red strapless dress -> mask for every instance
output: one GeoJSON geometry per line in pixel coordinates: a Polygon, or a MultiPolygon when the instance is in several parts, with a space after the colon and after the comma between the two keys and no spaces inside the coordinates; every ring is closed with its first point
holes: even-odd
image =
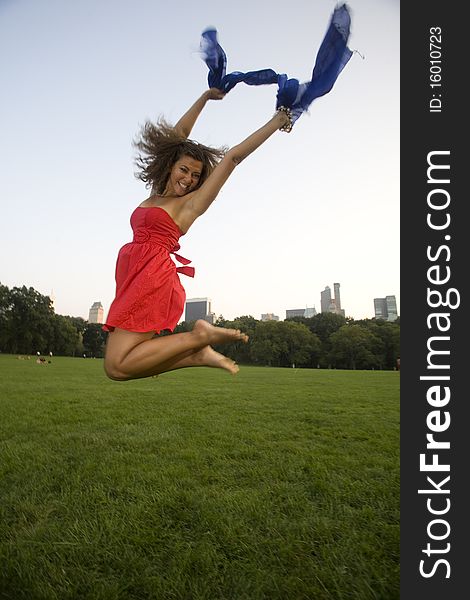
{"type": "Polygon", "coordinates": [[[106,322],[103,326],[104,331],[113,331],[115,327],[134,332],[144,332],[168,330],[173,331],[183,313],[186,296],[185,291],[180,281],[178,272],[194,277],[194,268],[186,266],[178,267],[169,255],[173,254],[177,261],[185,265],[192,262],[174,253],[180,248],[178,241],[182,233],[170,215],[162,207],[137,207],[132,214],[130,221],[134,235],[133,241],[124,245],[119,252],[116,267],[116,294],[109,310],[106,322]]]}

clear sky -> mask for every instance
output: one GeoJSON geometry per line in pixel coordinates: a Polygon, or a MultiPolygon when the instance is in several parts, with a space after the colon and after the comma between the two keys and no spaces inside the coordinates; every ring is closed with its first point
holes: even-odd
{"type": "MultiPolygon", "coordinates": [[[[0,0],[0,203],[0,282],[10,287],[25,285],[54,298],[56,313],[87,318],[92,302],[102,301],[106,314],[114,295],[114,268],[119,247],[131,240],[130,214],[150,193],[134,176],[132,141],[143,121],[163,115],[173,123],[207,87],[207,69],[198,52],[201,31],[215,25],[228,58],[228,71],[270,68],[303,81],[309,80],[316,55],[336,3],[330,0],[303,0],[293,5],[279,0],[197,1],[137,0],[0,0]]],[[[399,172],[399,0],[350,0],[353,30],[348,46],[364,55],[354,54],[329,94],[315,101],[289,134],[279,132],[237,168],[210,209],[181,240],[181,255],[190,258],[197,271],[194,280],[181,275],[188,297],[210,297],[214,312],[229,319],[249,313],[256,318],[269,311],[284,319],[286,309],[315,306],[320,313],[320,291],[339,281],[346,315],[358,319],[374,316],[373,298],[395,295],[400,313],[399,172]]],[[[276,86],[249,87],[241,83],[221,101],[209,103],[190,136],[205,144],[233,146],[274,114],[276,86]]]]}

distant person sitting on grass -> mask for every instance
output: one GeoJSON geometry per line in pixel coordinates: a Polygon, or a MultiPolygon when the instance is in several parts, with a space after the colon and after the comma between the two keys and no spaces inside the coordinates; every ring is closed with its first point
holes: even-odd
{"type": "MultiPolygon", "coordinates": [[[[154,335],[166,330],[173,332],[184,310],[185,292],[177,273],[194,276],[194,268],[186,266],[190,261],[178,255],[180,237],[186,234],[196,219],[206,212],[237,165],[250,155],[279,130],[290,131],[295,121],[307,109],[313,98],[328,92],[351,53],[346,44],[349,33],[349,13],[344,5],[335,11],[315,66],[319,77],[306,85],[267,70],[247,73],[245,79],[240,79],[240,73],[225,75],[225,54],[216,41],[215,31],[207,31],[205,60],[210,69],[209,87],[172,128],[163,118],[156,123],[146,122],[135,145],[139,151],[137,175],[152,192],[133,212],[130,219],[133,232],[133,241],[124,245],[119,252],[116,268],[116,295],[102,329],[109,332],[106,346],[104,368],[109,378],[120,381],[154,376],[166,372],[187,367],[205,366],[221,368],[234,375],[239,369],[233,360],[215,351],[211,346],[239,342],[248,342],[248,336],[239,330],[215,327],[203,320],[197,320],[192,331],[158,337],[154,335]],[[209,100],[221,100],[239,80],[256,85],[277,81],[279,86],[275,114],[262,126],[240,143],[227,151],[210,147],[188,139],[198,117],[209,100]],[[185,266],[176,267],[170,255],[185,266]]],[[[242,237],[243,233],[227,229],[227,234],[234,244],[242,237]]],[[[260,178],[269,177],[269,173],[261,173],[260,178]]]]}

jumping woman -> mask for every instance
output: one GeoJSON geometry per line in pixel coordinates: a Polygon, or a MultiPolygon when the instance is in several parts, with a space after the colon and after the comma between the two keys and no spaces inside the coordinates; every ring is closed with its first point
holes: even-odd
{"type": "Polygon", "coordinates": [[[226,56],[217,41],[215,29],[205,32],[205,59],[209,69],[209,87],[172,128],[164,119],[145,123],[135,143],[139,153],[137,160],[138,171],[136,175],[150,188],[150,195],[133,212],[130,219],[133,232],[133,241],[124,245],[119,252],[116,268],[116,294],[103,329],[108,332],[104,366],[106,374],[112,379],[120,381],[154,376],[177,369],[200,366],[221,368],[233,374],[240,370],[233,360],[215,351],[211,346],[248,341],[248,336],[239,330],[215,327],[203,320],[196,321],[192,331],[158,337],[154,335],[166,330],[173,332],[184,310],[185,292],[179,278],[179,272],[193,277],[194,269],[186,265],[191,262],[178,255],[180,237],[186,234],[197,219],[207,211],[236,167],[279,130],[290,131],[295,121],[308,107],[313,99],[328,92],[351,54],[345,43],[349,34],[349,14],[345,6],[336,9],[318,55],[311,82],[304,84],[268,69],[259,72],[225,74],[226,56]],[[188,138],[198,117],[209,100],[221,100],[240,80],[252,85],[278,83],[277,111],[264,125],[228,151],[207,147],[188,138]],[[176,266],[171,255],[185,266],[176,266]]]}

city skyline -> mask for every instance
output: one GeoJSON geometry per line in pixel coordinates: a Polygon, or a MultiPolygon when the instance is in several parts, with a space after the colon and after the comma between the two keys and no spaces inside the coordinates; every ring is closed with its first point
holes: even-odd
{"type": "MultiPolygon", "coordinates": [[[[185,309],[179,322],[194,320],[198,318],[203,318],[212,322],[221,316],[227,320],[232,320],[241,316],[251,316],[258,320],[286,320],[295,316],[311,317],[318,313],[315,303],[312,307],[305,306],[305,308],[291,309],[286,308],[279,314],[285,314],[285,318],[281,319],[278,313],[273,311],[261,313],[258,319],[253,312],[230,315],[224,315],[212,309],[213,301],[207,297],[201,297],[199,298],[187,298],[185,304],[185,309]],[[188,304],[192,305],[188,312],[188,304]]],[[[350,315],[345,312],[343,316],[356,320],[378,318],[383,318],[387,320],[396,320],[399,314],[395,295],[388,295],[383,298],[376,297],[372,299],[372,307],[371,314],[367,316],[357,317],[350,315]],[[389,313],[392,314],[392,318],[388,319],[389,313]]],[[[101,319],[103,319],[103,310],[106,315],[106,310],[100,302],[94,302],[89,311],[90,316],[93,310],[100,310],[101,319]]],[[[98,322],[102,324],[103,320],[99,321],[87,319],[91,322],[98,322]]],[[[331,311],[320,311],[323,312],[333,312],[331,311]]],[[[79,315],[68,315],[71,316],[81,316],[79,315]]],[[[339,287],[334,289],[339,291],[339,287]]],[[[329,289],[327,285],[325,289],[329,289]]]]}
{"type": "MultiPolygon", "coordinates": [[[[321,313],[334,313],[357,320],[364,318],[383,318],[391,321],[396,320],[399,315],[395,295],[388,295],[384,298],[379,298],[375,297],[372,301],[373,309],[373,316],[357,318],[348,314],[342,306],[341,299],[341,285],[338,281],[334,283],[334,298],[331,297],[331,290],[328,285],[320,294],[321,313]]],[[[184,320],[194,320],[194,318],[187,318],[188,312],[188,303],[192,303],[195,305],[200,305],[193,314],[198,314],[197,318],[205,318],[202,314],[211,315],[211,323],[221,315],[227,320],[232,320],[237,317],[250,315],[256,318],[254,313],[240,314],[233,316],[227,316],[212,310],[212,300],[207,297],[203,298],[191,298],[186,300],[185,313],[184,320]]],[[[300,316],[308,318],[318,314],[315,303],[310,308],[305,304],[305,308],[285,309],[278,314],[274,311],[264,312],[260,314],[260,320],[265,321],[271,320],[275,321],[288,319],[296,316],[300,316]],[[285,314],[285,319],[281,319],[279,314],[285,314]]]]}
{"type": "MultiPolygon", "coordinates": [[[[212,310],[212,300],[207,297],[199,298],[187,298],[185,304],[185,309],[179,323],[186,321],[193,321],[197,319],[204,319],[213,324],[220,316],[229,321],[242,316],[251,316],[257,320],[266,321],[283,321],[296,316],[300,316],[308,318],[315,316],[318,312],[314,305],[310,307],[291,309],[287,308],[280,312],[286,316],[282,319],[276,312],[270,312],[260,313],[259,320],[254,313],[231,315],[227,316],[212,310]]],[[[367,319],[383,319],[391,321],[396,320],[399,315],[395,295],[389,295],[384,298],[373,298],[372,303],[374,309],[372,315],[358,318],[348,314],[341,307],[341,302],[339,294],[339,283],[335,283],[335,298],[329,300],[334,300],[339,299],[339,311],[337,314],[356,320],[367,319]]],[[[101,315],[101,319],[103,319],[103,307],[101,302],[94,302],[89,312],[89,315],[99,310],[101,315]]],[[[102,323],[104,320],[95,320],[91,321],[89,317],[89,322],[98,323],[102,323]]],[[[321,294],[330,289],[327,285],[321,294]]],[[[335,312],[335,310],[324,310],[323,312],[335,312]]],[[[334,303],[330,307],[334,306],[336,308],[338,304],[334,303]]]]}

